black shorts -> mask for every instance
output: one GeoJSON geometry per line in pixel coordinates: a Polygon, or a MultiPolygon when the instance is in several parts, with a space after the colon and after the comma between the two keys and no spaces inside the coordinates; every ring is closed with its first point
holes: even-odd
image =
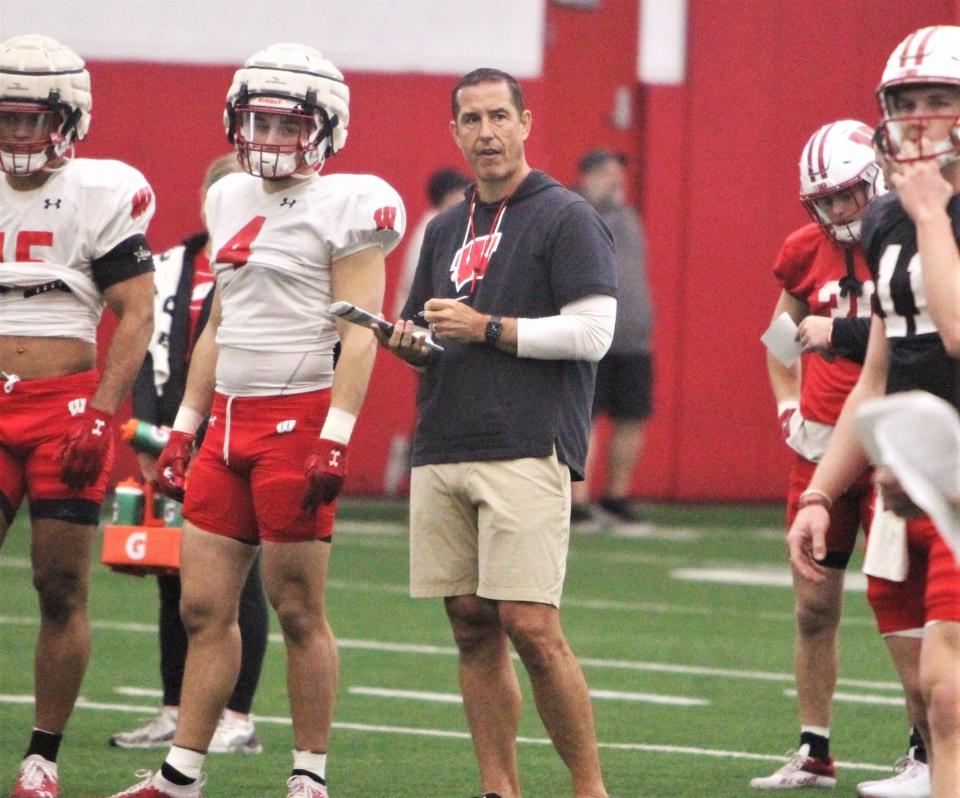
{"type": "Polygon", "coordinates": [[[652,357],[650,353],[637,353],[635,354],[608,354],[599,362],[593,408],[594,415],[604,414],[614,419],[645,419],[652,414],[652,390],[653,384],[652,357]]]}

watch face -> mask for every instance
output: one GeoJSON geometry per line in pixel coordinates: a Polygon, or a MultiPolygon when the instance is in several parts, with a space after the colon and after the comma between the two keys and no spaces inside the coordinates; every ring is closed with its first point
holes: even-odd
{"type": "Polygon", "coordinates": [[[487,342],[494,343],[500,339],[502,332],[502,322],[492,320],[487,323],[485,330],[485,338],[487,342]]]}

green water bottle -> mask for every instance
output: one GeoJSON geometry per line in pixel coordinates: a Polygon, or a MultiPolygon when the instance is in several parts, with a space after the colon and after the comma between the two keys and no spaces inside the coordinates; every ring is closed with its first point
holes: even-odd
{"type": "Polygon", "coordinates": [[[169,438],[169,429],[156,426],[150,423],[135,418],[131,418],[121,426],[121,438],[132,446],[135,451],[150,455],[158,458],[169,438]]]}
{"type": "Polygon", "coordinates": [[[112,524],[123,526],[136,526],[143,522],[145,496],[142,486],[134,480],[123,480],[116,486],[114,496],[111,520],[112,524]]]}

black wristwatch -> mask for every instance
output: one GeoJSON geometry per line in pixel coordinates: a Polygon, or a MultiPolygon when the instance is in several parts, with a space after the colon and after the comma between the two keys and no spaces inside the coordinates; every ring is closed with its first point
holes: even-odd
{"type": "Polygon", "coordinates": [[[498,315],[492,315],[485,328],[485,339],[486,343],[493,345],[500,339],[503,331],[502,318],[498,315]]]}

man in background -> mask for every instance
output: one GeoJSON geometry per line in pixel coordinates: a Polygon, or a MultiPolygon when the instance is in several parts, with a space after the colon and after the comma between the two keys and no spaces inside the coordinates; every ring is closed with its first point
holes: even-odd
{"type": "MultiPolygon", "coordinates": [[[[597,211],[611,232],[615,246],[618,288],[616,327],[610,349],[599,363],[593,409],[594,416],[602,414],[611,418],[613,429],[606,446],[606,479],[598,506],[615,524],[634,525],[643,523],[642,515],[631,505],[629,497],[634,469],[643,448],[646,419],[651,415],[653,381],[651,347],[653,311],[646,275],[646,246],[641,221],[635,210],[625,204],[626,156],[608,150],[595,149],[584,155],[579,164],[579,181],[577,189],[597,211]]],[[[583,526],[597,522],[596,512],[590,503],[589,474],[597,453],[597,440],[595,435],[591,442],[586,479],[573,485],[571,515],[572,524],[583,526]]]]}

